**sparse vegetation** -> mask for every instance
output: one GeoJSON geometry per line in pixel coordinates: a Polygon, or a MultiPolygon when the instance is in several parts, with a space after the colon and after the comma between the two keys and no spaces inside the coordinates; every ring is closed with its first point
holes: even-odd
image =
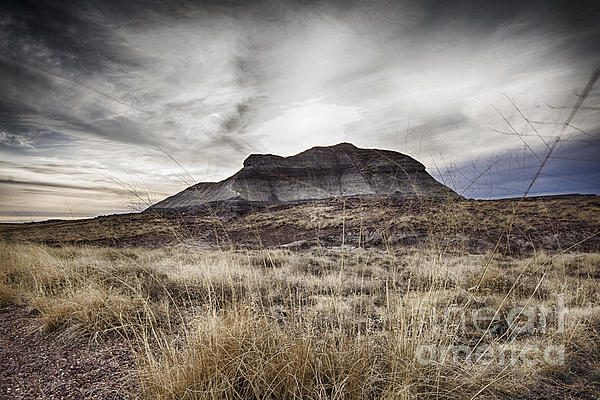
{"type": "Polygon", "coordinates": [[[591,195],[517,201],[513,199],[488,201],[460,200],[448,202],[423,199],[400,201],[381,199],[341,199],[262,208],[245,214],[212,214],[206,210],[187,213],[157,214],[153,212],[108,216],[76,221],[58,221],[28,224],[0,224],[0,240],[13,243],[32,242],[54,246],[83,245],[156,248],[164,245],[230,249],[265,248],[286,245],[296,248],[337,247],[343,244],[363,248],[408,246],[413,247],[434,248],[444,252],[481,254],[495,249],[502,254],[531,255],[542,250],[551,251],[567,249],[576,245],[577,250],[587,252],[600,251],[600,197],[591,195]]]}
{"type": "Polygon", "coordinates": [[[473,398],[590,397],[600,389],[600,298],[597,290],[599,253],[541,252],[528,257],[503,256],[493,252],[478,255],[450,254],[438,248],[385,247],[372,249],[250,250],[201,250],[183,246],[154,249],[78,247],[66,246],[55,248],[32,244],[1,244],[0,297],[2,304],[21,304],[38,312],[46,330],[98,340],[118,336],[129,344],[138,368],[132,372],[141,382],[141,396],[150,399],[263,398],[347,399],[382,398],[473,398]]]}

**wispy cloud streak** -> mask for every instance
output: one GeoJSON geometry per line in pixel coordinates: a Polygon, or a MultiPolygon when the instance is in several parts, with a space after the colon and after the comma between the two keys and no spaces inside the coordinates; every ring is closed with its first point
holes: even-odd
{"type": "MultiPolygon", "coordinates": [[[[158,196],[180,190],[191,181],[222,179],[235,171],[249,153],[268,152],[291,155],[311,146],[350,141],[360,146],[387,148],[407,152],[423,161],[432,172],[463,173],[468,191],[483,197],[498,194],[480,187],[491,179],[507,187],[515,172],[497,158],[511,153],[513,161],[525,144],[542,155],[568,116],[568,108],[587,77],[600,62],[600,5],[593,1],[509,1],[484,4],[475,0],[441,1],[256,1],[180,1],[138,0],[126,3],[109,0],[62,2],[2,1],[0,12],[0,157],[12,165],[0,163],[0,178],[10,176],[23,185],[3,183],[4,199],[0,214],[13,212],[38,213],[44,198],[31,192],[35,182],[44,193],[52,189],[43,183],[74,179],[73,187],[94,187],[107,176],[139,186],[158,196]],[[509,122],[514,127],[510,135],[503,134],[509,122]]],[[[597,141],[600,124],[598,97],[592,94],[567,126],[561,144],[545,166],[560,176],[552,164],[569,169],[573,158],[584,159],[592,156],[579,143],[597,141]]],[[[51,206],[42,214],[63,213],[66,206],[89,210],[95,201],[99,210],[120,210],[128,200],[113,181],[99,185],[116,189],[102,199],[79,200],[72,187],[53,187],[51,206]]],[[[571,183],[545,176],[535,191],[596,190],[573,182],[595,176],[598,164],[581,161],[577,172],[569,173],[571,183]]],[[[523,179],[531,178],[536,172],[524,167],[523,179]]]]}

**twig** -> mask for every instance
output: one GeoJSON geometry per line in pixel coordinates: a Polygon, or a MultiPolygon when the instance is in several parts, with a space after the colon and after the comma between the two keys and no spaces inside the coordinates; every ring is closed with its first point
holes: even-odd
{"type": "Polygon", "coordinates": [[[559,142],[561,137],[569,126],[574,117],[581,107],[584,101],[600,76],[600,66],[593,73],[583,91],[577,98],[577,100],[572,109],[569,115],[563,124],[560,132],[546,156],[529,185],[523,197],[527,197],[531,189],[535,183],[548,160],[559,142]]]}

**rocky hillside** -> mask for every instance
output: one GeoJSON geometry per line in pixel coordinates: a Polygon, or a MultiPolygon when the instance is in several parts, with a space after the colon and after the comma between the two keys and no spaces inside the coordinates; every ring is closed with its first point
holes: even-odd
{"type": "Polygon", "coordinates": [[[233,176],[218,183],[199,183],[152,206],[152,210],[187,210],[215,204],[247,205],[251,204],[266,205],[287,204],[315,200],[349,197],[448,198],[460,198],[455,192],[438,182],[426,172],[425,166],[407,155],[388,150],[362,149],[348,143],[343,143],[329,147],[315,147],[293,156],[287,157],[253,154],[245,160],[243,168],[233,176]]]}

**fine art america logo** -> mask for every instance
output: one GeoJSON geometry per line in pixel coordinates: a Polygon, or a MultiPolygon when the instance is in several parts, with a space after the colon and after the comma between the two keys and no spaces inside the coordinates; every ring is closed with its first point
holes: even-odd
{"type": "Polygon", "coordinates": [[[444,328],[454,336],[453,345],[427,344],[418,346],[415,357],[418,363],[424,364],[464,363],[469,364],[508,366],[518,363],[528,365],[564,365],[565,349],[564,344],[559,344],[554,340],[565,332],[565,317],[568,311],[564,304],[563,298],[559,297],[557,305],[552,307],[538,306],[516,306],[502,312],[490,307],[482,307],[469,311],[457,306],[449,308],[444,315],[444,328]],[[528,338],[544,338],[548,336],[548,340],[528,340],[528,338]]]}

